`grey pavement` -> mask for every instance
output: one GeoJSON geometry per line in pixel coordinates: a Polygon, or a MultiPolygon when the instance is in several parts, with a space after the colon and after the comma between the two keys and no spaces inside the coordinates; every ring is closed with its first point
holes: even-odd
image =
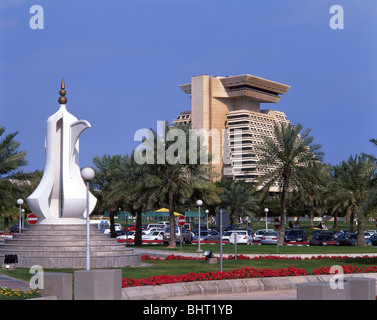
{"type": "Polygon", "coordinates": [[[30,289],[30,285],[29,282],[24,281],[8,276],[9,275],[0,274],[0,287],[5,287],[11,289],[15,289],[23,290],[25,291],[30,289]]]}

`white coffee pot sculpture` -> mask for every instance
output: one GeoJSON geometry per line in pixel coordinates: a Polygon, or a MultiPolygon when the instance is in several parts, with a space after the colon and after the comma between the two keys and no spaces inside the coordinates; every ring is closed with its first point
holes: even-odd
{"type": "MultiPolygon", "coordinates": [[[[44,224],[55,224],[76,222],[79,223],[85,221],[86,213],[86,186],[81,176],[79,164],[79,137],[83,131],[91,126],[89,122],[85,120],[79,120],[66,110],[66,103],[67,103],[64,79],[62,81],[59,100],[60,108],[57,112],[48,118],[47,123],[47,129],[45,146],[46,156],[46,161],[45,170],[41,181],[37,188],[27,199],[30,209],[39,219],[39,223],[44,224]]],[[[92,212],[97,200],[90,192],[89,197],[89,214],[92,212]]]]}

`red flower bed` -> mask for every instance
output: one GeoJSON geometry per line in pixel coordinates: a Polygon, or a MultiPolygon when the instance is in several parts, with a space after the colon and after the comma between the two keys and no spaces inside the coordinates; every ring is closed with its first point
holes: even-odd
{"type": "Polygon", "coordinates": [[[278,270],[270,269],[258,269],[247,267],[243,267],[243,268],[230,271],[221,271],[201,273],[195,273],[193,272],[181,275],[160,275],[142,279],[124,278],[122,280],[122,287],[153,285],[158,285],[170,283],[190,282],[197,281],[205,281],[218,280],[231,279],[250,278],[271,277],[294,276],[305,275],[307,274],[305,270],[292,267],[277,269],[278,270]]]}
{"type": "MultiPolygon", "coordinates": [[[[193,272],[181,275],[160,275],[142,279],[124,278],[122,280],[122,287],[154,285],[183,282],[204,281],[230,279],[251,278],[276,277],[297,276],[308,275],[305,270],[292,267],[277,269],[259,269],[247,267],[239,268],[231,271],[221,271],[201,273],[195,273],[193,272]]],[[[249,260],[253,259],[257,260],[264,259],[295,260],[324,259],[334,259],[345,258],[348,256],[333,256],[329,257],[325,256],[314,256],[310,258],[292,257],[293,258],[274,256],[276,255],[262,256],[252,258],[244,255],[237,255],[237,259],[242,260],[249,260]]],[[[342,265],[345,274],[356,273],[377,273],[377,266],[373,266],[365,268],[360,268],[356,266],[352,266],[342,265]]],[[[171,254],[164,259],[159,258],[161,257],[154,258],[148,255],[143,255],[140,259],[145,260],[202,260],[205,258],[199,257],[183,257],[185,256],[171,254]]],[[[330,274],[330,267],[322,267],[311,271],[312,275],[330,274]]],[[[230,255],[226,259],[234,259],[234,256],[230,255]]],[[[362,258],[370,258],[369,256],[365,256],[362,258]]]]}

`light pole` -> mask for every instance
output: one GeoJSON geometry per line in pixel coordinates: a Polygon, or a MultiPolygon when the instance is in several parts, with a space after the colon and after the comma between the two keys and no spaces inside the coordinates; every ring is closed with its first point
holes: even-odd
{"type": "Polygon", "coordinates": [[[208,231],[209,223],[208,224],[209,220],[208,222],[209,216],[209,210],[205,210],[206,215],[207,229],[208,231]]]}
{"type": "Polygon", "coordinates": [[[90,270],[90,231],[89,210],[89,182],[94,178],[95,174],[94,170],[90,167],[86,167],[81,170],[81,175],[84,180],[86,183],[86,235],[86,270],[90,270]]]}
{"type": "Polygon", "coordinates": [[[22,225],[22,207],[21,207],[23,204],[24,203],[23,198],[22,200],[21,198],[17,200],[17,204],[19,205],[19,233],[21,233],[22,225]]]}
{"type": "Polygon", "coordinates": [[[265,208],[264,211],[266,214],[266,232],[268,227],[267,224],[268,226],[267,217],[269,210],[268,208],[265,208]]]}
{"type": "Polygon", "coordinates": [[[199,208],[199,219],[198,236],[198,249],[195,251],[199,252],[203,252],[202,251],[200,247],[201,241],[200,243],[201,229],[200,212],[200,208],[203,204],[203,201],[201,200],[197,200],[196,204],[199,208]]]}

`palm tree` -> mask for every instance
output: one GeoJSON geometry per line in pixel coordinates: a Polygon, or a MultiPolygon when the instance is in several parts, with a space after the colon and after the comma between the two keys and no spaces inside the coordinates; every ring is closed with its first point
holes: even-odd
{"type": "Polygon", "coordinates": [[[18,151],[20,143],[14,140],[18,132],[15,132],[7,135],[1,139],[1,137],[5,131],[4,127],[0,126],[0,215],[4,216],[4,231],[8,233],[8,224],[9,219],[14,217],[16,210],[15,204],[18,197],[22,197],[23,193],[22,185],[11,181],[21,177],[20,172],[16,171],[21,167],[27,164],[25,159],[26,153],[25,151],[18,151]]]}
{"type": "Polygon", "coordinates": [[[114,216],[118,209],[123,206],[122,190],[116,188],[119,182],[124,175],[125,163],[128,159],[127,155],[124,157],[120,155],[105,155],[101,157],[96,156],[93,160],[93,162],[96,167],[96,174],[93,181],[94,189],[93,191],[98,200],[96,208],[101,211],[109,210],[110,220],[110,231],[111,237],[115,237],[114,216]]]}
{"type": "Polygon", "coordinates": [[[350,156],[349,161],[342,161],[342,163],[334,167],[334,178],[330,188],[333,193],[329,196],[331,200],[336,202],[340,208],[344,208],[346,211],[346,215],[350,220],[350,228],[353,232],[353,223],[356,217],[357,221],[357,244],[360,246],[366,246],[364,234],[364,223],[365,217],[370,211],[364,203],[370,196],[371,192],[375,183],[376,164],[373,159],[364,155],[360,156],[356,155],[355,157],[350,156]]]}
{"type": "Polygon", "coordinates": [[[297,191],[300,197],[309,208],[310,216],[310,227],[314,229],[314,214],[315,210],[318,206],[323,205],[323,201],[326,183],[329,181],[329,173],[325,169],[325,165],[319,161],[317,162],[311,162],[305,167],[297,168],[301,172],[298,177],[301,187],[297,191]]]}
{"type": "MultiPolygon", "coordinates": [[[[175,127],[171,127],[166,123],[166,132],[163,137],[159,136],[154,130],[150,130],[152,138],[144,140],[144,146],[146,150],[153,151],[153,161],[149,165],[148,174],[153,181],[153,185],[146,186],[146,192],[153,193],[159,200],[159,204],[166,204],[169,209],[170,234],[169,247],[176,247],[175,226],[175,218],[174,213],[179,205],[191,200],[195,196],[202,195],[210,202],[220,202],[220,198],[216,195],[220,192],[213,182],[215,175],[212,166],[204,163],[200,163],[200,155],[207,152],[199,145],[193,150],[191,145],[192,139],[190,135],[190,126],[179,125],[175,127]],[[177,133],[177,128],[179,131],[181,141],[167,141],[166,137],[173,132],[177,133]],[[160,155],[158,147],[162,145],[164,154],[170,155],[170,158],[166,157],[163,162],[159,159],[160,155]],[[192,150],[196,152],[196,162],[193,163],[192,150]],[[175,150],[175,152],[170,151],[175,150]]],[[[207,202],[208,205],[212,204],[207,202]]]]}
{"type": "Polygon", "coordinates": [[[274,139],[269,137],[265,137],[264,144],[259,147],[260,155],[260,159],[258,163],[259,167],[265,168],[269,171],[260,178],[259,184],[266,193],[274,185],[278,185],[280,189],[280,208],[281,224],[279,230],[279,244],[283,244],[284,239],[286,214],[286,201],[288,192],[296,188],[297,189],[301,187],[301,179],[303,172],[303,168],[307,168],[311,163],[321,161],[322,153],[319,151],[321,146],[317,144],[313,144],[313,137],[309,136],[311,129],[304,130],[301,124],[294,125],[282,123],[279,124],[275,123],[274,130],[275,135],[274,139]]]}
{"type": "Polygon", "coordinates": [[[255,198],[253,194],[251,185],[241,181],[237,182],[233,180],[231,183],[224,186],[222,194],[220,195],[221,203],[221,207],[227,208],[229,214],[230,220],[230,224],[234,224],[235,219],[237,214],[238,216],[245,215],[254,216],[258,209],[258,205],[256,197],[255,198]]]}

